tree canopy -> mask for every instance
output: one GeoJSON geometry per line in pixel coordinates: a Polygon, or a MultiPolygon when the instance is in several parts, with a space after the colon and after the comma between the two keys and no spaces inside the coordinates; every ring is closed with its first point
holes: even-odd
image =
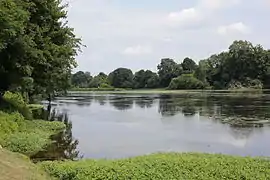
{"type": "Polygon", "coordinates": [[[109,74],[109,80],[112,86],[118,88],[132,88],[133,86],[133,73],[130,69],[124,68],[119,68],[113,71],[113,72],[109,74]]]}
{"type": "Polygon", "coordinates": [[[57,0],[30,0],[26,1],[20,0],[2,0],[0,3],[0,28],[0,79],[1,83],[0,88],[0,92],[2,93],[7,90],[27,90],[23,88],[26,78],[27,80],[28,86],[30,82],[32,85],[31,93],[52,94],[56,91],[62,91],[67,89],[70,85],[69,80],[71,75],[71,71],[76,65],[75,57],[80,49],[81,40],[76,37],[72,29],[67,24],[67,19],[66,5],[62,5],[61,1],[57,0]]]}
{"type": "Polygon", "coordinates": [[[254,45],[248,41],[235,41],[228,47],[228,51],[224,51],[217,54],[213,54],[209,58],[201,60],[197,63],[190,58],[186,57],[182,62],[178,63],[174,60],[170,58],[161,59],[160,63],[157,67],[157,73],[147,70],[142,69],[134,73],[134,77],[131,70],[126,68],[119,68],[109,74],[109,81],[105,81],[111,86],[115,87],[140,89],[145,88],[157,88],[159,87],[175,89],[199,89],[206,88],[214,89],[255,88],[259,89],[264,88],[270,88],[270,50],[265,49],[260,45],[254,45]]]}

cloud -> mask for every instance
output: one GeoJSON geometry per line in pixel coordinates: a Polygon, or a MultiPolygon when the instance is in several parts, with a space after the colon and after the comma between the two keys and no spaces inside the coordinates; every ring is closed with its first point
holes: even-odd
{"type": "Polygon", "coordinates": [[[168,18],[169,22],[170,20],[171,25],[175,25],[186,26],[192,25],[192,24],[200,22],[202,19],[202,14],[195,8],[187,8],[189,9],[184,9],[178,12],[173,12],[169,13],[168,18]]]}
{"type": "Polygon", "coordinates": [[[152,52],[152,48],[150,46],[146,46],[138,45],[136,46],[128,47],[124,49],[123,54],[128,55],[138,55],[151,54],[152,52]]]}
{"type": "Polygon", "coordinates": [[[236,23],[235,23],[228,25],[218,27],[217,32],[219,32],[217,33],[221,35],[225,35],[242,34],[247,34],[251,33],[251,29],[246,25],[242,22],[238,22],[236,23]]]}
{"type": "Polygon", "coordinates": [[[174,12],[170,12],[168,15],[168,19],[170,23],[170,25],[176,26],[187,27],[185,26],[191,27],[189,26],[195,27],[205,21],[209,18],[214,15],[215,11],[233,6],[238,4],[242,1],[240,0],[199,0],[197,4],[193,7],[180,10],[182,11],[174,12]]]}

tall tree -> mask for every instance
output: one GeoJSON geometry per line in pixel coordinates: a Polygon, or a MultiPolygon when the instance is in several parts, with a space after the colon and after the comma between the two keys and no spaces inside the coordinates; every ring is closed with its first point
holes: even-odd
{"type": "Polygon", "coordinates": [[[137,72],[136,72],[134,76],[134,88],[154,88],[158,87],[159,83],[159,79],[156,73],[153,72],[149,70],[141,70],[137,72]]]}
{"type": "Polygon", "coordinates": [[[184,73],[189,74],[189,73],[193,73],[197,67],[197,64],[191,59],[187,57],[183,60],[182,65],[181,63],[184,73]]]}
{"type": "Polygon", "coordinates": [[[113,72],[109,74],[109,80],[112,86],[116,87],[117,88],[132,88],[133,86],[133,73],[130,69],[124,68],[119,68],[113,71],[113,72]]]}
{"type": "Polygon", "coordinates": [[[29,18],[29,12],[24,8],[30,4],[23,1],[17,0],[1,0],[0,3],[0,83],[0,96],[5,91],[13,84],[19,83],[22,77],[30,75],[31,67],[26,63],[24,61],[21,56],[23,54],[27,51],[28,47],[27,42],[29,42],[29,37],[24,34],[27,25],[26,25],[29,18]]]}
{"type": "Polygon", "coordinates": [[[160,82],[162,87],[168,87],[168,86],[173,78],[177,77],[181,75],[183,71],[181,65],[176,63],[173,59],[165,58],[167,59],[162,59],[160,64],[159,64],[157,68],[158,68],[158,73],[160,78],[160,82]]]}
{"type": "Polygon", "coordinates": [[[76,72],[76,73],[72,75],[71,80],[72,85],[77,87],[84,88],[88,87],[92,79],[92,77],[90,73],[91,72],[87,72],[80,71],[76,72]]]}
{"type": "Polygon", "coordinates": [[[93,88],[97,88],[102,87],[100,88],[106,87],[110,87],[108,77],[105,73],[101,72],[96,76],[94,77],[90,83],[89,87],[93,88]]]}
{"type": "Polygon", "coordinates": [[[52,94],[56,91],[61,91],[67,89],[69,86],[69,79],[71,76],[71,69],[76,66],[75,57],[80,49],[80,39],[76,38],[71,28],[67,26],[66,18],[67,18],[66,6],[61,5],[61,0],[30,0],[26,1],[18,0],[2,0],[0,6],[0,11],[3,15],[1,13],[0,22],[1,29],[0,32],[1,39],[0,48],[0,79],[3,83],[0,88],[0,91],[5,91],[12,87],[15,88],[21,88],[25,78],[33,78],[33,89],[32,93],[41,93],[52,94]],[[1,80],[3,76],[5,79],[1,80]]]}

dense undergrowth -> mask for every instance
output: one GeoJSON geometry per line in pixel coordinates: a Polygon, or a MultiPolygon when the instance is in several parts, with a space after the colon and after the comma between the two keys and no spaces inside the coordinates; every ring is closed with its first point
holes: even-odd
{"type": "Polygon", "coordinates": [[[25,102],[20,94],[7,92],[4,96],[1,103],[0,114],[0,145],[5,148],[11,151],[21,153],[30,156],[42,150],[47,145],[50,143],[50,136],[54,134],[63,129],[64,129],[65,125],[60,122],[50,122],[42,120],[33,120],[33,113],[43,106],[28,106],[25,102]]]}
{"type": "Polygon", "coordinates": [[[165,179],[194,180],[238,180],[242,179],[249,180],[253,179],[256,180],[263,180],[270,179],[270,161],[262,159],[258,159],[227,156],[223,155],[195,154],[190,153],[184,154],[170,153],[172,154],[157,154],[121,160],[86,160],[74,162],[70,161],[64,162],[44,162],[40,164],[49,174],[61,180],[88,180],[109,179],[113,180],[130,179],[141,179],[139,180],[147,179],[158,180],[165,179]]]}

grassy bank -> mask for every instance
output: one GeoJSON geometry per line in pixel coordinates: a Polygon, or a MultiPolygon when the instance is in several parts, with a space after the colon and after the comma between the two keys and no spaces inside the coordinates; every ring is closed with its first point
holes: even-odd
{"type": "Polygon", "coordinates": [[[256,159],[245,157],[246,158],[221,155],[195,154],[191,153],[185,154],[169,153],[171,154],[157,154],[120,160],[84,160],[76,162],[66,161],[68,162],[44,162],[40,164],[49,174],[61,180],[79,180],[102,179],[119,179],[117,180],[126,179],[150,179],[155,180],[165,179],[202,180],[208,180],[233,179],[237,180],[242,179],[249,180],[253,179],[260,180],[270,179],[270,161],[261,159],[256,159]]]}
{"type": "Polygon", "coordinates": [[[188,95],[209,94],[214,95],[233,96],[240,96],[245,95],[243,96],[249,95],[253,96],[262,95],[264,91],[265,92],[270,92],[270,90],[258,90],[254,89],[230,90],[176,90],[156,89],[143,89],[141,90],[132,90],[112,91],[68,91],[69,96],[70,95],[74,95],[79,94],[79,95],[88,94],[132,94],[151,95],[188,95]]]}
{"type": "Polygon", "coordinates": [[[28,157],[2,149],[0,149],[0,179],[3,180],[49,180],[51,179],[42,169],[35,165],[30,161],[28,157]]]}
{"type": "Polygon", "coordinates": [[[41,120],[27,120],[20,114],[16,112],[12,113],[8,113],[0,112],[0,145],[5,148],[11,151],[21,153],[29,156],[33,155],[39,151],[41,151],[44,147],[50,143],[50,136],[62,130],[66,126],[62,123],[58,122],[49,122],[41,120]]]}

